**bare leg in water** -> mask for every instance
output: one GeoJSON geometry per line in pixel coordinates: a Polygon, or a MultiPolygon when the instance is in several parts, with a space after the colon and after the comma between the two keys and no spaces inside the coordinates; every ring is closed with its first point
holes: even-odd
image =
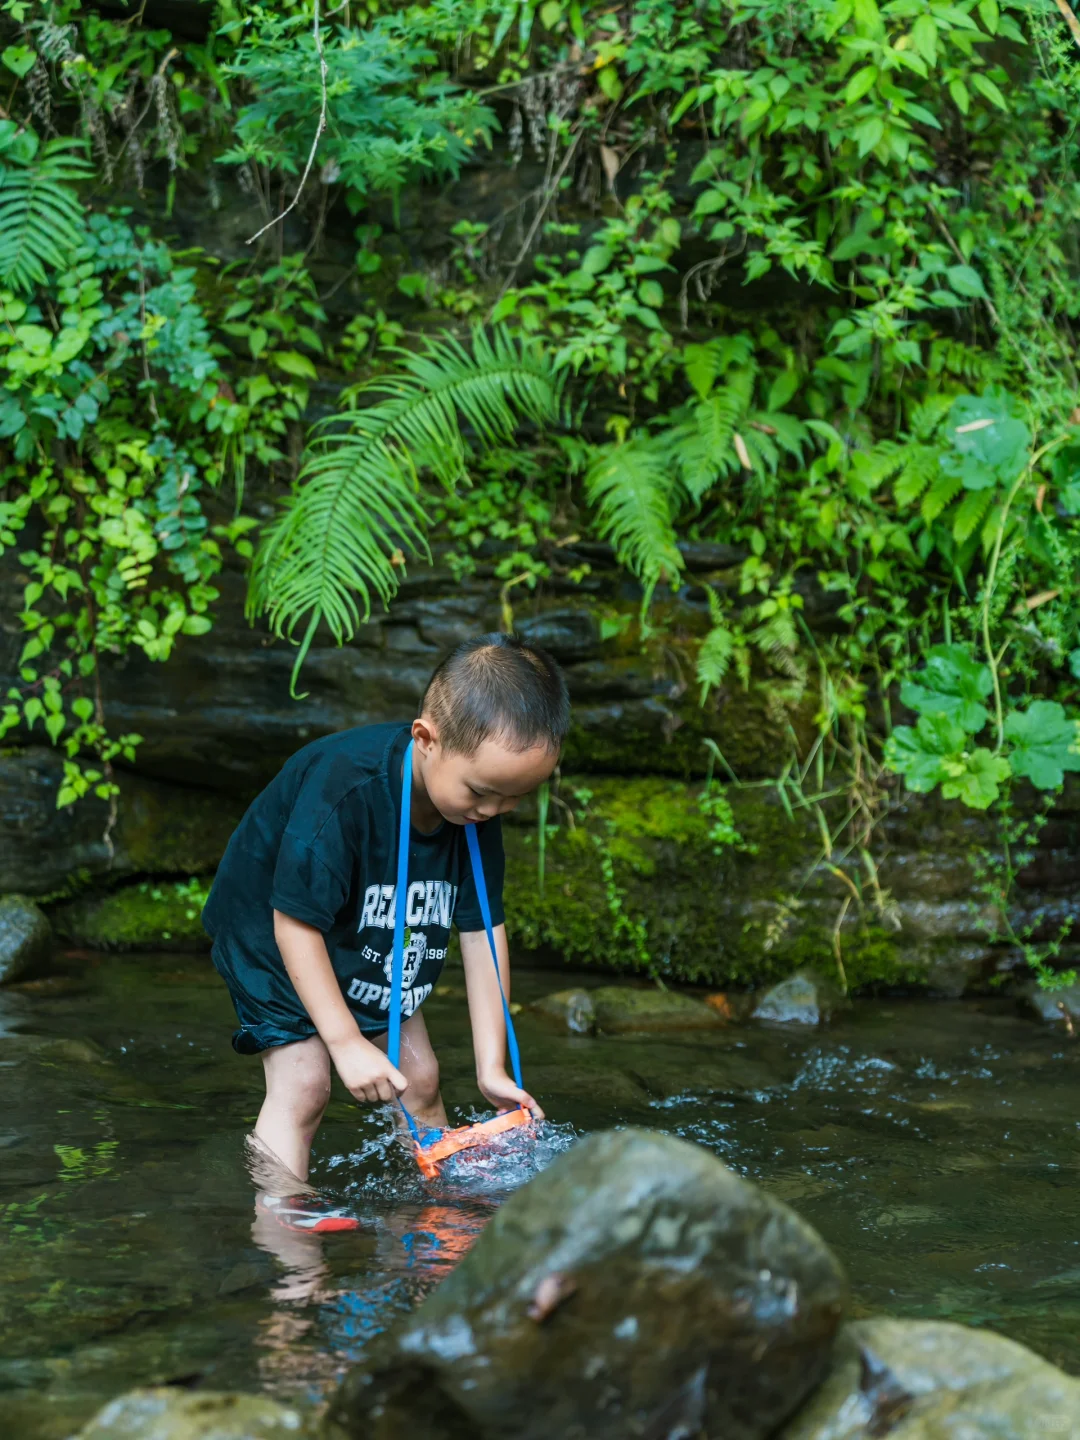
{"type": "MultiPolygon", "coordinates": [[[[258,1117],[253,1137],[259,1152],[265,1152],[284,1169],[284,1177],[278,1171],[277,1181],[291,1183],[290,1195],[306,1191],[311,1145],[330,1099],[331,1061],[324,1042],[318,1036],[263,1052],[266,1096],[258,1117]]],[[[417,1012],[402,1023],[400,1068],[409,1084],[401,1099],[422,1127],[445,1127],[447,1119],[439,1088],[439,1068],[421,1013],[417,1012]]],[[[385,1052],[386,1034],[370,1038],[385,1052]]]]}

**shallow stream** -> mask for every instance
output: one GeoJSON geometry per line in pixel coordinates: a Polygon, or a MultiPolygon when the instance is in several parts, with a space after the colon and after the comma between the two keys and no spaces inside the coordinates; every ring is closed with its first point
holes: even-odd
{"type": "MultiPolygon", "coordinates": [[[[5,1440],[61,1440],[113,1394],[137,1384],[172,1382],[215,1388],[265,1388],[286,1399],[318,1400],[376,1332],[423,1296],[461,1256],[509,1187],[527,1177],[532,1160],[511,1153],[498,1166],[466,1168],[432,1190],[421,1186],[409,1159],[386,1141],[388,1122],[336,1092],[316,1146],[315,1182],[351,1201],[370,1223],[358,1234],[285,1238],[254,1219],[253,1188],[241,1161],[241,1141],[261,1102],[261,1065],[232,1054],[230,1004],[206,957],[98,956],[69,960],[65,975],[0,992],[0,1414],[5,1440]]],[[[650,1125],[698,1142],[799,1210],[830,1242],[848,1269],[855,1312],[946,1318],[994,1327],[1080,1374],[1079,1045],[1018,1016],[1008,1001],[955,1002],[865,1001],[825,1032],[744,1026],[691,1036],[582,1038],[554,1035],[526,1012],[519,1019],[527,1082],[552,1117],[535,1158],[541,1163],[581,1133],[620,1124],[650,1125]]],[[[451,1119],[469,1119],[477,1102],[461,977],[452,974],[424,1008],[441,1061],[451,1119]]],[[[519,970],[517,1000],[595,978],[519,970]]]]}

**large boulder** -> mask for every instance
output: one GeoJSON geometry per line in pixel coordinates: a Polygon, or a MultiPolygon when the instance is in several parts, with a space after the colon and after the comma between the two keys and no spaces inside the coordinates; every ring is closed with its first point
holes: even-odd
{"type": "Polygon", "coordinates": [[[33,901],[24,895],[13,894],[0,897],[0,984],[15,982],[48,960],[52,946],[52,932],[48,919],[33,901]]]}
{"type": "Polygon", "coordinates": [[[426,1440],[626,1440],[626,1436],[712,1435],[741,1440],[770,1436],[824,1377],[844,1305],[845,1282],[837,1260],[808,1223],[698,1147],[647,1130],[628,1129],[583,1139],[505,1203],[465,1259],[417,1311],[374,1345],[366,1363],[349,1375],[328,1409],[329,1434],[356,1440],[398,1440],[401,1435],[423,1435],[426,1440]]]}
{"type": "Polygon", "coordinates": [[[78,1433],[77,1440],[304,1440],[312,1435],[301,1412],[266,1396],[234,1392],[191,1391],[170,1387],[136,1389],[111,1401],[78,1433]]]}
{"type": "Polygon", "coordinates": [[[886,1435],[892,1440],[1031,1440],[1034,1436],[1080,1437],[1080,1383],[1021,1345],[989,1331],[975,1330],[951,1323],[878,1318],[845,1325],[837,1345],[835,1363],[827,1381],[782,1433],[782,1440],[867,1440],[886,1435]]]}

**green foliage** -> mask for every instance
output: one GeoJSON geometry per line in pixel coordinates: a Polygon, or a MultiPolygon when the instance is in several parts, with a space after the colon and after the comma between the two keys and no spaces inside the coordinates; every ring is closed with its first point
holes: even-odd
{"type": "Polygon", "coordinates": [[[0,283],[21,294],[46,281],[46,269],[62,266],[79,243],[83,212],[71,184],[91,175],[81,141],[60,137],[41,145],[34,131],[19,128],[11,118],[0,121],[0,283]]]}
{"type": "Polygon", "coordinates": [[[251,613],[267,613],[276,632],[292,637],[299,623],[307,622],[294,669],[294,682],[319,625],[324,620],[338,643],[345,643],[371,611],[372,590],[385,605],[396,592],[406,555],[427,554],[426,517],[416,471],[425,466],[449,489],[466,476],[467,447],[458,422],[461,416],[479,442],[491,448],[510,440],[519,417],[537,424],[557,422],[561,406],[559,381],[534,345],[516,344],[498,331],[490,337],[478,330],[469,351],[451,337],[427,341],[421,354],[403,354],[399,372],[365,383],[347,393],[351,408],[319,429],[292,496],[281,516],[267,528],[252,574],[251,613]]]}
{"type": "MultiPolygon", "coordinates": [[[[478,142],[489,146],[495,121],[489,108],[438,72],[438,58],[411,14],[378,16],[365,29],[326,26],[321,42],[326,66],[327,129],[319,150],[323,173],[339,180],[354,211],[370,193],[398,194],[406,184],[427,174],[443,178],[456,176],[478,142]]],[[[254,11],[224,31],[239,43],[226,75],[239,81],[252,99],[235,112],[235,144],[217,158],[223,164],[251,164],[288,175],[297,176],[316,132],[322,101],[320,67],[311,22],[305,14],[278,14],[254,11]]]]}

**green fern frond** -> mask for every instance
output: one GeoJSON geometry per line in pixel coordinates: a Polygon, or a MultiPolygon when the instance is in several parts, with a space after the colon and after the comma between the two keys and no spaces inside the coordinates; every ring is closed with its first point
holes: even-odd
{"type": "Polygon", "coordinates": [[[717,687],[722,683],[730,667],[736,646],[736,634],[722,623],[716,623],[704,640],[698,654],[696,666],[696,676],[701,686],[700,703],[704,704],[710,689],[717,687]]]}
{"type": "Polygon", "coordinates": [[[953,521],[953,538],[960,544],[966,543],[979,527],[991,505],[994,495],[993,489],[987,489],[968,492],[957,508],[953,521]]]}
{"type": "Polygon", "coordinates": [[[921,403],[914,406],[910,418],[911,431],[917,441],[926,442],[931,439],[948,414],[955,399],[954,395],[946,393],[938,393],[928,397],[921,403]]]}
{"type": "Polygon", "coordinates": [[[61,267],[82,238],[83,208],[72,186],[94,173],[84,157],[84,141],[60,137],[48,142],[26,163],[0,162],[0,284],[24,293],[47,281],[47,270],[61,267]]]}
{"type": "Polygon", "coordinates": [[[584,477],[588,502],[597,508],[597,531],[614,545],[618,560],[636,575],[644,586],[643,614],[660,579],[676,580],[683,568],[683,559],[677,547],[671,508],[672,468],[666,443],[649,438],[642,438],[603,448],[584,477]]]}
{"type": "Polygon", "coordinates": [[[471,353],[453,337],[427,341],[422,353],[401,352],[402,370],[359,387],[352,393],[353,408],[315,427],[301,472],[281,514],[263,533],[251,572],[248,615],[267,614],[274,633],[292,640],[301,621],[307,621],[293,673],[293,686],[321,620],[338,643],[346,643],[370,614],[374,596],[386,605],[397,591],[405,555],[427,555],[426,524],[417,471],[428,467],[448,487],[465,474],[466,448],[459,423],[463,422],[484,448],[509,442],[520,418],[539,425],[557,421],[561,414],[561,383],[535,345],[514,343],[505,332],[474,333],[471,353]]]}
{"type": "Polygon", "coordinates": [[[803,455],[803,448],[810,441],[810,434],[803,422],[786,412],[752,412],[751,420],[767,426],[773,432],[776,445],[787,454],[801,462],[803,455]]]}
{"type": "Polygon", "coordinates": [[[853,471],[860,484],[868,492],[873,492],[897,473],[905,465],[906,449],[893,441],[884,441],[868,451],[855,450],[852,456],[853,471]]]}
{"type": "Polygon", "coordinates": [[[928,524],[932,523],[951,503],[962,488],[962,478],[941,473],[923,499],[921,507],[921,518],[928,524]]]}
{"type": "Polygon", "coordinates": [[[926,444],[907,448],[902,452],[903,468],[894,488],[896,503],[902,507],[910,506],[921,496],[937,475],[938,450],[926,444]]]}

